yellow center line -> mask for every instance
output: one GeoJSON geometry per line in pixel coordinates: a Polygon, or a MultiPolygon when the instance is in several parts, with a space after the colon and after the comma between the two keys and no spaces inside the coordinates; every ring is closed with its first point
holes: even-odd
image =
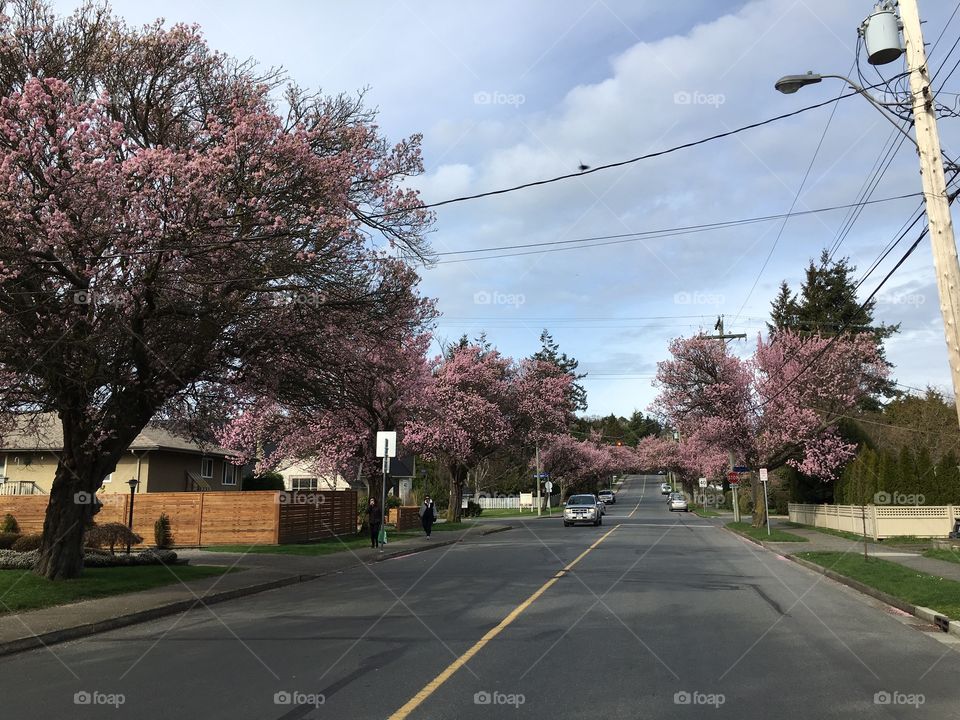
{"type": "Polygon", "coordinates": [[[496,626],[489,631],[462,655],[455,660],[403,706],[390,716],[388,720],[404,720],[414,710],[429,697],[488,643],[498,635],[516,619],[519,615],[539,598],[567,572],[571,570],[578,562],[601,543],[620,526],[616,525],[602,536],[513,610],[496,626]]]}

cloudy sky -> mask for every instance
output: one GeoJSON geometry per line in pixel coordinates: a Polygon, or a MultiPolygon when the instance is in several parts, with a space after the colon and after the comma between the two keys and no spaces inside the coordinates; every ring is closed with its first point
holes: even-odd
{"type": "MultiPolygon", "coordinates": [[[[428,203],[575,172],[581,163],[593,167],[676,146],[833,98],[843,92],[844,83],[830,79],[790,96],[774,92],[773,81],[789,72],[856,73],[857,27],[873,6],[872,0],[680,0],[671,3],[649,0],[488,0],[481,2],[338,2],[166,1],[116,0],[113,9],[132,23],[148,22],[161,11],[168,22],[197,22],[214,48],[284,69],[301,85],[335,93],[367,89],[384,133],[392,140],[423,132],[426,175],[415,182],[428,203]]],[[[729,331],[749,333],[733,346],[747,354],[768,315],[770,302],[783,278],[797,288],[807,262],[842,239],[838,252],[865,272],[920,204],[917,197],[870,204],[849,228],[850,210],[842,209],[685,234],[637,235],[647,232],[854,204],[897,133],[864,99],[854,97],[740,134],[649,160],[519,192],[440,207],[431,240],[441,262],[423,272],[423,290],[440,301],[439,341],[484,332],[504,352],[518,357],[534,352],[544,326],[590,375],[586,381],[591,415],[645,410],[656,393],[649,381],[671,338],[711,329],[721,313],[729,331]],[[465,255],[455,251],[549,242],[560,245],[465,255]],[[581,242],[570,241],[613,235],[629,237],[581,242]]],[[[949,387],[949,373],[929,244],[925,241],[880,292],[877,318],[903,327],[887,348],[903,385],[949,387]]],[[[960,74],[947,78],[960,56],[960,46],[947,55],[960,33],[960,16],[947,26],[953,3],[920,1],[928,49],[946,27],[930,58],[931,68],[942,68],[943,104],[957,103],[960,74]]],[[[870,196],[875,201],[920,191],[916,151],[902,144],[870,196]]],[[[959,119],[940,121],[945,152],[960,153],[959,119]]],[[[863,283],[865,298],[909,244],[904,241],[863,283]]],[[[861,51],[861,68],[868,83],[882,82],[861,51]]],[[[887,79],[903,71],[899,62],[879,69],[887,79]]],[[[55,7],[66,12],[78,4],[61,0],[55,7]]]]}

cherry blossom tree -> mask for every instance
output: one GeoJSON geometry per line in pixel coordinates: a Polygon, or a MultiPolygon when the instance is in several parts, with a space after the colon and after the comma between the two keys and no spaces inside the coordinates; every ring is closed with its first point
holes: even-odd
{"type": "MultiPolygon", "coordinates": [[[[884,381],[889,371],[870,339],[857,335],[828,338],[782,330],[771,339],[758,338],[753,358],[742,359],[728,353],[724,345],[703,336],[676,340],[670,345],[671,358],[658,364],[656,383],[661,389],[653,408],[672,426],[680,430],[681,440],[670,459],[679,470],[696,470],[695,459],[701,457],[701,467],[718,466],[721,455],[730,453],[735,461],[753,468],[765,467],[772,470],[787,464],[827,480],[834,478],[837,469],[853,456],[855,448],[838,437],[835,424],[884,381]]],[[[765,521],[758,483],[752,483],[756,526],[765,521]]],[[[645,446],[645,451],[667,450],[662,444],[651,440],[645,446]]]]}
{"type": "Polygon", "coordinates": [[[361,346],[369,347],[408,302],[412,276],[374,246],[384,236],[398,254],[425,254],[423,235],[431,219],[402,183],[422,169],[417,135],[390,147],[381,136],[361,98],[315,96],[291,85],[281,94],[285,79],[210,50],[196,27],[152,25],[134,30],[89,5],[67,19],[56,19],[42,0],[14,0],[0,16],[0,210],[5,221],[0,229],[0,371],[6,413],[57,412],[65,438],[50,496],[37,571],[48,578],[75,578],[82,570],[82,532],[97,508],[74,501],[96,491],[138,432],[158,413],[205,415],[201,410],[251,396],[277,399],[286,405],[336,408],[346,403],[343,390],[361,346]]]}
{"type": "Polygon", "coordinates": [[[408,447],[444,464],[449,473],[449,496],[448,519],[454,521],[460,518],[463,488],[469,471],[485,458],[505,448],[528,448],[564,427],[570,412],[569,374],[551,363],[539,360],[525,360],[518,364],[491,348],[462,343],[451,349],[447,356],[435,358],[431,382],[411,420],[407,423],[402,442],[408,447]]]}

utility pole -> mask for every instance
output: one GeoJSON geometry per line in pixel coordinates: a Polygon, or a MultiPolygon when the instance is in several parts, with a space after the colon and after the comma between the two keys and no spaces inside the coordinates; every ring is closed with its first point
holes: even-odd
{"type": "MultiPolygon", "coordinates": [[[[747,335],[745,333],[735,334],[725,334],[724,329],[724,320],[723,315],[719,315],[714,327],[719,333],[713,336],[706,336],[707,339],[722,341],[726,348],[726,341],[730,339],[746,339],[747,335]]],[[[736,485],[731,488],[732,492],[732,504],[735,522],[740,522],[739,498],[738,493],[739,485],[736,485]]],[[[732,472],[735,466],[735,459],[732,450],[728,450],[729,470],[732,472]]]]}
{"type": "Polygon", "coordinates": [[[918,9],[916,0],[898,0],[905,44],[906,63],[909,75],[916,140],[920,158],[920,168],[926,212],[936,274],[939,297],[953,385],[956,409],[960,419],[960,268],[950,211],[936,118],[933,91],[931,86],[918,9]]]}
{"type": "Polygon", "coordinates": [[[539,442],[537,439],[535,447],[536,482],[537,490],[537,514],[539,518],[541,515],[541,489],[540,491],[541,483],[541,471],[539,451],[539,442]]]}

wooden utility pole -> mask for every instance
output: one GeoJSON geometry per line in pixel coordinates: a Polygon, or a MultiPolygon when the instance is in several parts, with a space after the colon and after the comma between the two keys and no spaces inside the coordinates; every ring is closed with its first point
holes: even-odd
{"type": "Polygon", "coordinates": [[[942,316],[954,391],[956,410],[960,419],[960,293],[960,268],[950,210],[935,111],[935,100],[931,86],[918,9],[916,0],[899,0],[900,16],[903,27],[907,68],[909,75],[916,140],[919,153],[922,184],[942,316]]]}
{"type": "Polygon", "coordinates": [[[729,339],[746,339],[747,337],[746,333],[736,334],[724,334],[724,323],[723,316],[720,315],[714,327],[714,329],[718,330],[718,334],[713,336],[705,336],[710,339],[725,341],[729,339]]]}

